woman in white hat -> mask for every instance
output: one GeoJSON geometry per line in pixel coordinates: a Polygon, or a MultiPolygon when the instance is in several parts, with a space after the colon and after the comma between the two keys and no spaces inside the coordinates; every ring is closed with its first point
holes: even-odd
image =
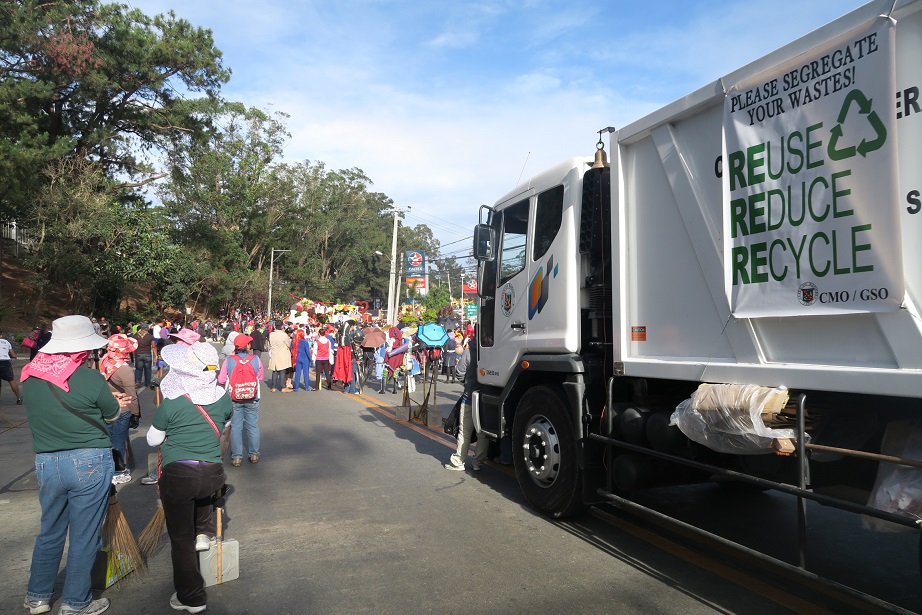
{"type": "Polygon", "coordinates": [[[121,402],[113,396],[102,374],[83,365],[91,351],[107,344],[106,338],[97,335],[90,318],[73,314],[52,322],[52,337],[23,369],[21,375],[23,399],[31,430],[42,515],[40,532],[35,541],[28,589],[24,605],[33,614],[49,612],[66,538],[69,544],[60,613],[64,615],[97,615],[109,608],[108,598],[93,600],[91,590],[91,568],[102,545],[100,532],[108,502],[110,484],[114,471],[110,439],[105,423],[118,417],[121,402]]]}
{"type": "Polygon", "coordinates": [[[170,608],[196,613],[206,610],[206,596],[197,551],[210,548],[207,536],[215,531],[212,515],[212,495],[225,484],[225,475],[221,457],[221,432],[233,413],[232,401],[217,382],[218,354],[211,344],[197,342],[190,345],[174,344],[163,347],[162,356],[170,370],[159,385],[164,398],[154,416],[146,441],[152,446],[161,446],[160,494],[171,544],[174,587],[176,591],[170,599],[170,608]]]}

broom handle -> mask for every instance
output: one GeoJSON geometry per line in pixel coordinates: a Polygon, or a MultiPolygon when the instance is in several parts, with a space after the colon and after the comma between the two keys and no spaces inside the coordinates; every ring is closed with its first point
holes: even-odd
{"type": "Polygon", "coordinates": [[[223,580],[223,549],[222,551],[223,542],[222,517],[223,507],[216,507],[216,564],[217,568],[216,579],[216,584],[222,584],[223,580]]]}

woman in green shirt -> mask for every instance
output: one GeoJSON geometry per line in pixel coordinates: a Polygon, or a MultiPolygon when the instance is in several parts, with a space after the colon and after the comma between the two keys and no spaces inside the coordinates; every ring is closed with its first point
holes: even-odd
{"type": "Polygon", "coordinates": [[[22,393],[31,432],[42,514],[40,531],[34,544],[28,588],[24,604],[31,614],[49,612],[66,538],[69,545],[60,611],[61,615],[98,615],[109,607],[109,599],[93,600],[91,590],[91,568],[102,544],[100,532],[109,497],[109,489],[114,470],[110,436],[104,424],[118,417],[121,402],[114,397],[101,374],[84,366],[91,350],[104,346],[108,340],[96,334],[90,318],[73,314],[53,321],[51,338],[21,371],[22,393]]]}
{"type": "Polygon", "coordinates": [[[162,455],[159,488],[170,541],[175,593],[170,600],[171,608],[198,614],[206,609],[206,595],[203,579],[199,570],[197,549],[206,550],[209,546],[207,540],[197,539],[201,535],[213,535],[212,495],[224,485],[225,477],[221,456],[220,438],[223,427],[233,414],[232,402],[217,382],[218,353],[210,344],[197,342],[191,345],[177,344],[166,346],[161,355],[170,368],[160,387],[164,399],[155,414],[146,439],[151,446],[160,446],[162,455]]]}

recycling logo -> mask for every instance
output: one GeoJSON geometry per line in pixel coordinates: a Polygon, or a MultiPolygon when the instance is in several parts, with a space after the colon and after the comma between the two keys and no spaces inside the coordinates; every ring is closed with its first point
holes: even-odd
{"type": "Polygon", "coordinates": [[[881,148],[885,144],[887,135],[886,127],[872,107],[872,100],[867,98],[861,90],[855,89],[850,91],[844,100],[837,119],[837,124],[831,129],[827,153],[831,160],[838,161],[853,157],[856,153],[864,157],[871,152],[881,148]],[[840,146],[840,140],[847,141],[843,127],[848,118],[851,125],[861,120],[863,115],[875,134],[873,140],[864,139],[857,145],[846,145],[840,146]],[[852,112],[853,107],[856,111],[852,112]]]}

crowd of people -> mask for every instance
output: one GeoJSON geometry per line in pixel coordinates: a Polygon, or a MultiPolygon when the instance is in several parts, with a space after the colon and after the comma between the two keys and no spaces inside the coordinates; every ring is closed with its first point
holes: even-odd
{"type": "MultiPolygon", "coordinates": [[[[100,532],[112,488],[131,481],[130,469],[121,463],[129,457],[129,430],[140,425],[139,389],[159,387],[158,404],[145,440],[160,451],[158,468],[140,482],[158,485],[170,542],[175,593],[169,599],[171,609],[195,613],[206,610],[206,595],[197,552],[210,550],[216,530],[211,508],[226,484],[221,443],[227,433],[232,467],[240,467],[245,457],[252,465],[260,460],[259,408],[261,383],[268,382],[269,394],[329,390],[355,393],[366,378],[378,380],[383,394],[389,381],[412,387],[421,366],[429,360],[431,369],[441,369],[446,381],[459,380],[464,383],[463,410],[457,450],[445,468],[462,469],[471,438],[470,395],[477,383],[474,327],[452,332],[447,343],[435,352],[415,342],[413,330],[359,323],[355,320],[297,323],[279,318],[265,323],[239,312],[218,327],[193,321],[188,327],[168,320],[115,327],[105,319],[74,315],[55,320],[50,331],[38,326],[22,343],[31,353],[17,383],[10,364],[17,354],[11,343],[0,332],[0,379],[8,382],[19,402],[25,406],[32,433],[42,515],[24,605],[32,615],[49,612],[59,567],[68,541],[66,573],[59,612],[65,615],[97,615],[109,608],[108,598],[92,599],[90,572],[102,542],[100,532]]],[[[478,469],[488,450],[480,439],[473,469],[478,469]]]]}

